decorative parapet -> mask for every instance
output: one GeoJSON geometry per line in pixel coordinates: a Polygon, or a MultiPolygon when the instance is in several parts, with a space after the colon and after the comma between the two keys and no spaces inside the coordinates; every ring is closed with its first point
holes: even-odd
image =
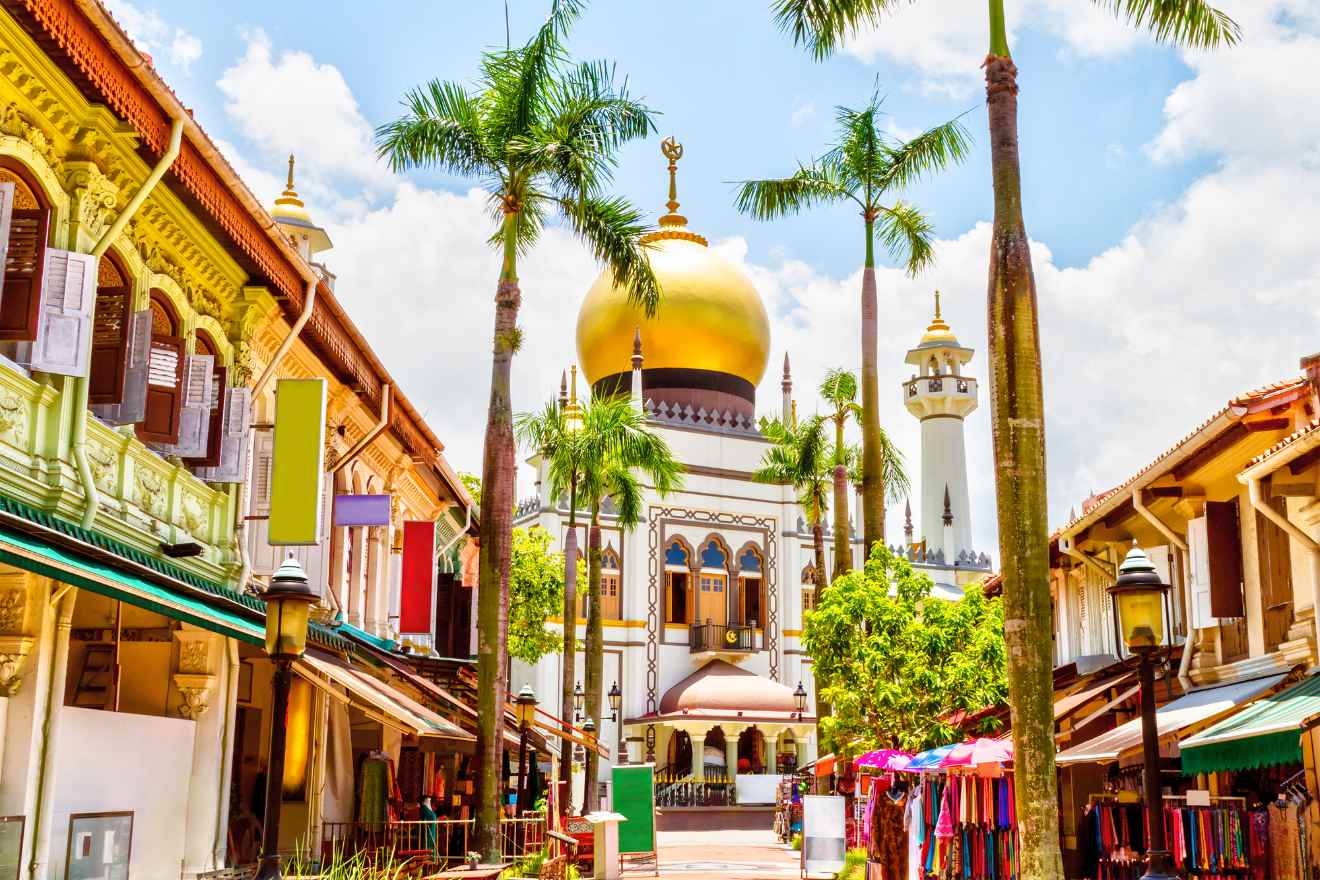
{"type": "Polygon", "coordinates": [[[537,496],[533,496],[518,502],[514,510],[514,523],[534,517],[541,509],[541,499],[537,496]]]}
{"type": "MultiPolygon", "coordinates": [[[[113,429],[89,414],[86,439],[87,460],[102,501],[94,529],[158,557],[161,543],[175,544],[195,541],[203,546],[202,555],[177,561],[210,580],[223,580],[234,559],[230,494],[210,487],[177,462],[162,458],[127,431],[113,429]]],[[[80,519],[86,502],[69,447],[68,413],[63,412],[59,380],[51,376],[38,381],[10,363],[0,363],[0,494],[75,522],[80,519]]]]}
{"type": "Polygon", "coordinates": [[[912,545],[907,547],[889,546],[890,552],[913,563],[937,566],[990,571],[991,565],[990,557],[985,552],[979,553],[969,550],[960,551],[953,563],[947,563],[943,549],[928,551],[920,545],[912,545]]]}
{"type": "Polygon", "coordinates": [[[669,404],[662,401],[657,405],[653,400],[647,399],[644,408],[647,419],[658,423],[684,427],[692,427],[715,432],[754,437],[761,436],[754,419],[739,413],[717,410],[707,411],[703,406],[695,410],[689,405],[683,406],[669,404]]]}

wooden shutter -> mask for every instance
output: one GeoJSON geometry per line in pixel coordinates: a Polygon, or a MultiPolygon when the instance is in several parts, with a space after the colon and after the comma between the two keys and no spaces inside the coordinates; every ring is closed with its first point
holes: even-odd
{"type": "MultiPolygon", "coordinates": [[[[1266,649],[1270,652],[1285,640],[1293,618],[1293,588],[1291,567],[1290,538],[1288,533],[1262,514],[1256,511],[1257,543],[1266,649]]],[[[1282,496],[1271,496],[1266,502],[1277,514],[1287,517],[1286,498],[1282,496]]]]}
{"type": "Polygon", "coordinates": [[[273,470],[273,454],[274,442],[273,431],[265,430],[256,433],[253,448],[252,486],[251,497],[251,515],[265,517],[269,516],[273,470]]]}
{"type": "Polygon", "coordinates": [[[91,407],[97,417],[110,424],[119,425],[135,424],[142,421],[145,415],[147,384],[147,370],[150,353],[152,318],[150,309],[132,313],[128,321],[127,332],[125,369],[121,400],[118,404],[96,404],[91,407]]]}
{"type": "Polygon", "coordinates": [[[1242,589],[1242,554],[1238,520],[1238,501],[1206,502],[1206,526],[1207,534],[1209,583],[1211,614],[1219,618],[1239,618],[1245,616],[1242,589]]]}
{"type": "Polygon", "coordinates": [[[16,194],[16,185],[11,181],[0,182],[0,265],[4,264],[8,252],[14,202],[16,194]]]}
{"type": "Polygon", "coordinates": [[[129,353],[129,340],[132,317],[131,308],[131,291],[125,287],[101,287],[97,291],[92,330],[92,342],[89,366],[89,403],[93,405],[120,404],[123,399],[125,377],[129,353]]]}
{"type": "MultiPolygon", "coordinates": [[[[36,339],[40,310],[40,301],[48,225],[48,212],[43,209],[11,210],[5,255],[3,289],[0,295],[0,341],[31,341],[36,339]]],[[[6,203],[12,205],[12,188],[6,203]]]]}
{"type": "Polygon", "coordinates": [[[224,431],[225,417],[230,399],[227,383],[227,367],[215,367],[212,376],[211,405],[204,450],[201,455],[189,458],[186,462],[189,466],[196,468],[217,466],[220,462],[220,457],[224,431]]]}
{"type": "Polygon", "coordinates": [[[147,381],[144,419],[139,423],[137,431],[141,440],[159,443],[174,443],[178,441],[182,398],[182,383],[184,367],[184,341],[177,337],[165,337],[152,335],[147,363],[147,381]]]}
{"type": "Polygon", "coordinates": [[[68,376],[87,376],[97,271],[95,256],[47,247],[39,303],[40,313],[36,338],[30,347],[29,362],[32,369],[68,376]]]}
{"type": "Polygon", "coordinates": [[[174,444],[160,444],[157,448],[164,454],[185,458],[194,457],[205,453],[210,424],[214,357],[210,355],[192,355],[184,358],[184,374],[181,393],[182,403],[180,409],[178,439],[174,444]]]}
{"type": "Polygon", "coordinates": [[[217,465],[212,467],[198,468],[197,475],[202,479],[214,482],[237,483],[247,479],[246,469],[248,452],[247,433],[250,426],[251,400],[251,389],[244,387],[231,387],[224,390],[225,399],[217,465]]]}

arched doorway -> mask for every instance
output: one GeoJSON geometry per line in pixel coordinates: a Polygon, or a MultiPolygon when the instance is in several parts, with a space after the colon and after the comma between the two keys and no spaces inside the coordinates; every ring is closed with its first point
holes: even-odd
{"type": "Polygon", "coordinates": [[[740,774],[748,773],[755,774],[761,774],[774,771],[768,770],[769,762],[766,754],[764,734],[757,727],[753,726],[742,731],[739,736],[737,750],[738,762],[736,771],[740,774]]]}
{"type": "Polygon", "coordinates": [[[671,772],[680,775],[689,775],[692,765],[692,749],[690,735],[685,731],[679,730],[674,732],[669,741],[667,753],[668,766],[671,772]]]}

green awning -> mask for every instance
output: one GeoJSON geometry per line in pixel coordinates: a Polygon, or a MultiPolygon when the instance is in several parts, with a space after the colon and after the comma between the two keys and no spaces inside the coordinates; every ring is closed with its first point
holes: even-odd
{"type": "Polygon", "coordinates": [[[154,583],[73,551],[16,530],[0,528],[0,560],[19,568],[47,576],[64,583],[112,598],[252,644],[264,644],[264,630],[261,625],[212,606],[166,586],[154,583]]]}
{"type": "Polygon", "coordinates": [[[1302,761],[1301,735],[1311,718],[1320,713],[1320,675],[1314,675],[1291,687],[1247,705],[1239,712],[1180,742],[1182,768],[1185,775],[1234,770],[1241,770],[1302,761]]]}

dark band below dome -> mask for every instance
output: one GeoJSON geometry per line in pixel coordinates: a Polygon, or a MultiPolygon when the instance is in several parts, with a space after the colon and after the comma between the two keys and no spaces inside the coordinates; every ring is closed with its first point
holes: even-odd
{"type": "MultiPolygon", "coordinates": [[[[726,411],[752,419],[755,409],[755,386],[744,378],[725,373],[687,368],[643,369],[643,397],[657,404],[666,403],[673,407],[690,407],[695,411],[703,408],[708,411],[726,411]]],[[[621,372],[602,378],[593,385],[593,393],[601,396],[628,395],[631,389],[631,372],[621,372]]]]}

